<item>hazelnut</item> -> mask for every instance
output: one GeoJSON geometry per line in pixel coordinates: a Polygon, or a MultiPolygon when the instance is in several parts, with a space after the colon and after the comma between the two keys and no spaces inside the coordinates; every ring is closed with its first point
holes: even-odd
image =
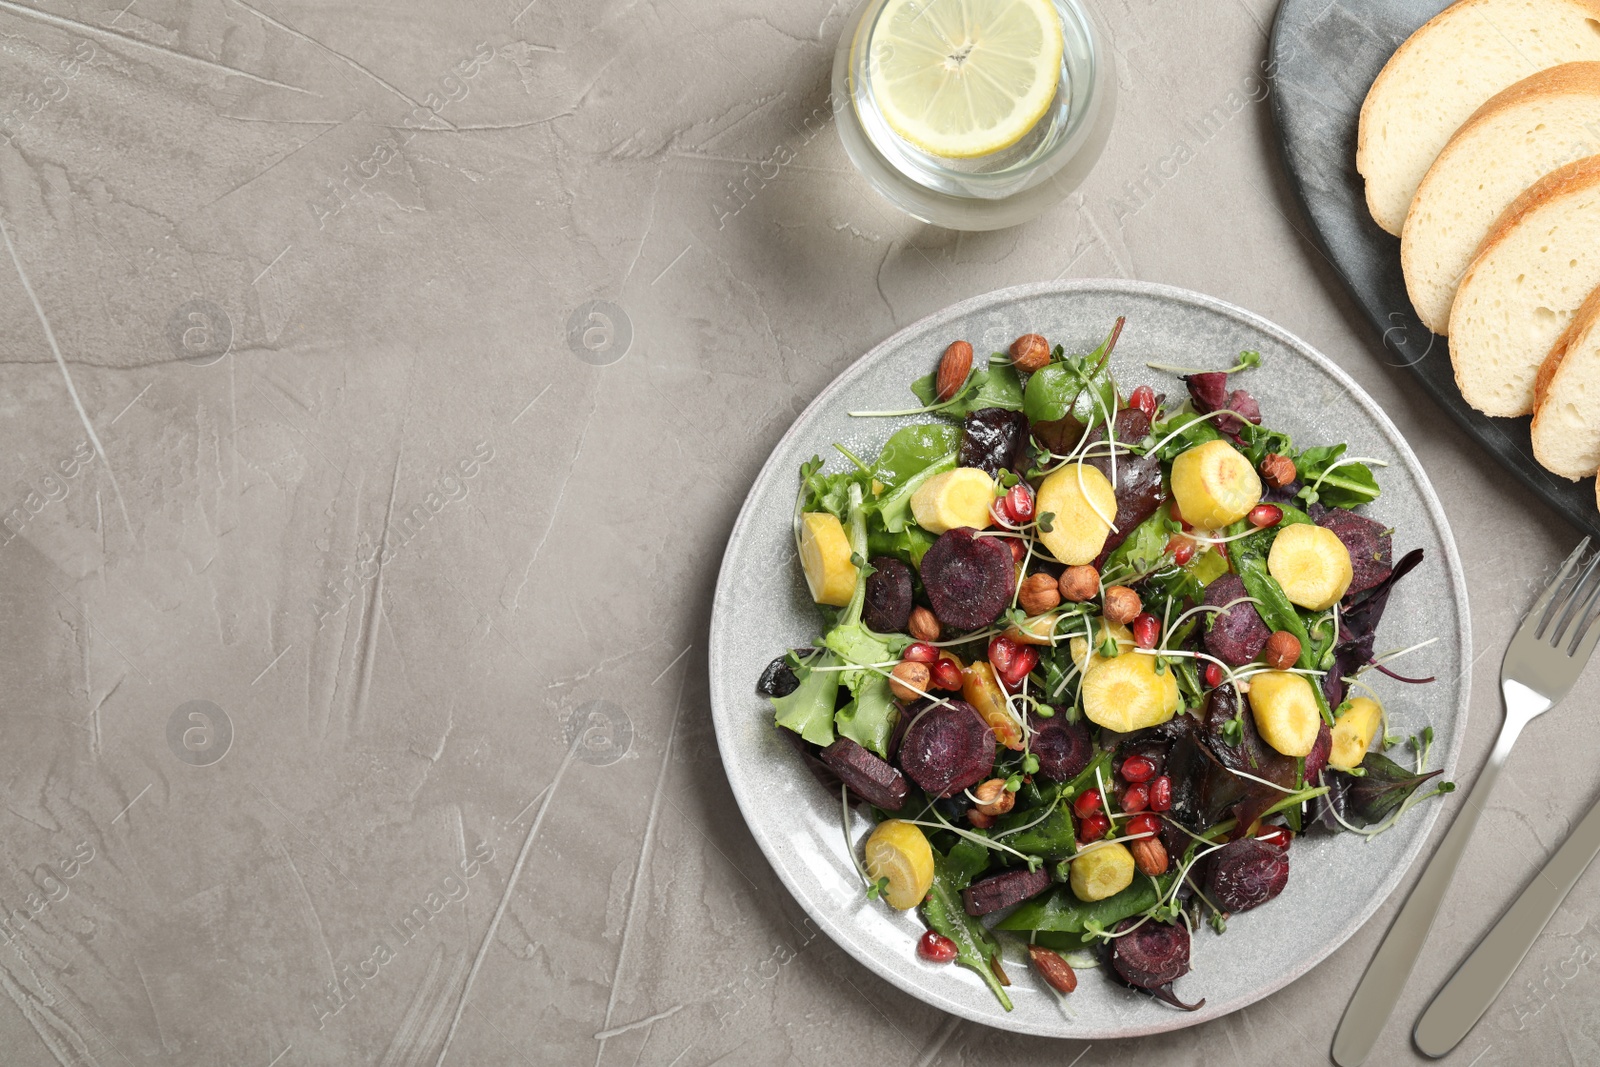
{"type": "Polygon", "coordinates": [[[1263,656],[1266,663],[1275,670],[1285,670],[1295,665],[1301,654],[1301,643],[1295,635],[1287,631],[1277,631],[1272,633],[1265,645],[1263,656]]]}
{"type": "Polygon", "coordinates": [[[976,829],[985,829],[992,827],[995,821],[994,817],[986,814],[978,808],[970,808],[967,813],[968,822],[976,829]]]}
{"type": "Polygon", "coordinates": [[[1275,453],[1269,453],[1261,461],[1259,470],[1264,482],[1273,489],[1280,489],[1292,483],[1297,478],[1297,470],[1293,460],[1286,456],[1275,453]]]}
{"type": "Polygon", "coordinates": [[[1030,576],[1023,582],[1019,592],[1019,604],[1028,615],[1038,615],[1049,611],[1058,606],[1061,600],[1057,580],[1048,574],[1037,573],[1030,576]]]}
{"type": "Polygon", "coordinates": [[[1045,338],[1040,335],[1030,333],[1018,337],[1009,348],[1013,363],[1017,370],[1030,373],[1040,370],[1050,362],[1051,350],[1045,338]]]}
{"type": "Polygon", "coordinates": [[[1131,588],[1121,585],[1108,587],[1105,591],[1103,613],[1108,622],[1125,625],[1130,623],[1141,614],[1143,605],[1140,596],[1131,588]]]}
{"type": "Polygon", "coordinates": [[[941,403],[952,399],[965,383],[972,369],[973,357],[973,348],[969,342],[959,339],[949,345],[941,358],[936,375],[936,400],[941,403]]]}
{"type": "Polygon", "coordinates": [[[987,816],[997,816],[1009,812],[1014,805],[1015,795],[1006,789],[1006,780],[1002,778],[992,778],[982,783],[973,790],[973,794],[979,802],[976,810],[987,816]]]}
{"type": "Polygon", "coordinates": [[[892,695],[898,700],[908,702],[917,699],[925,694],[929,688],[931,679],[931,672],[926,664],[913,661],[903,661],[894,667],[890,674],[889,683],[892,695]]]}
{"type": "Polygon", "coordinates": [[[912,609],[908,623],[908,632],[915,640],[926,642],[937,641],[941,635],[941,627],[937,618],[931,610],[919,605],[912,609]]]}
{"type": "Polygon", "coordinates": [[[1140,872],[1151,877],[1158,877],[1166,873],[1169,865],[1169,858],[1166,848],[1158,837],[1136,839],[1129,843],[1128,847],[1140,872]]]}
{"type": "Polygon", "coordinates": [[[1100,575],[1094,566],[1088,564],[1068,567],[1058,579],[1058,590],[1063,599],[1074,602],[1088,601],[1099,594],[1100,575]]]}

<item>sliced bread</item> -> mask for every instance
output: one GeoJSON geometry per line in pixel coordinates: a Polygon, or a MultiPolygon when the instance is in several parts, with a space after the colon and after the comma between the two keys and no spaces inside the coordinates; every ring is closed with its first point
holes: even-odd
{"type": "Polygon", "coordinates": [[[1425,175],[1413,199],[1401,235],[1401,260],[1408,292],[1422,322],[1435,333],[1445,334],[1457,285],[1493,223],[1522,191],[1563,164],[1600,152],[1600,61],[1561,64],[1525,78],[1491,98],[1456,131],[1425,175]]]}
{"type": "Polygon", "coordinates": [[[1581,305],[1547,357],[1535,381],[1535,411],[1531,431],[1535,458],[1551,472],[1575,480],[1600,470],[1600,288],[1595,289],[1581,305]]]}
{"type": "Polygon", "coordinates": [[[1536,374],[1573,314],[1600,282],[1600,154],[1568,164],[1540,179],[1507,208],[1481,244],[1457,291],[1449,322],[1450,350],[1457,384],[1466,402],[1491,416],[1517,416],[1532,412],[1536,374]]]}
{"type": "Polygon", "coordinates": [[[1416,188],[1451,136],[1487,99],[1528,75],[1560,63],[1600,59],[1600,0],[1458,0],[1415,32],[1389,59],[1370,89],[1361,111],[1357,147],[1357,169],[1365,179],[1367,203],[1374,218],[1388,233],[1400,234],[1416,188]]]}

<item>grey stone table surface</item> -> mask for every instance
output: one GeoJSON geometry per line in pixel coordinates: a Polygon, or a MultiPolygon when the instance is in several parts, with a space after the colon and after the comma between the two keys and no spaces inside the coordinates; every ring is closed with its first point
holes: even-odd
{"type": "MultiPolygon", "coordinates": [[[[354,4],[259,0],[0,0],[0,599],[0,913],[0,1061],[7,1065],[634,1064],[1317,1063],[1398,898],[1333,957],[1275,996],[1195,1031],[1093,1046],[1008,1036],[946,1017],[877,980],[810,927],[756,850],[727,789],[707,712],[706,627],[721,547],[758,465],[801,407],[862,351],[926,312],[990,288],[1057,277],[1122,276],[1189,286],[1244,305],[1308,339],[1360,380],[1410,436],[1452,519],[1470,580],[1476,643],[1473,720],[1456,778],[1470,781],[1499,721],[1496,665],[1517,615],[1574,536],[1484,457],[1385,360],[1305,232],[1278,164],[1262,73],[1271,0],[1095,0],[1119,67],[1119,116],[1104,156],[1080,192],[1028,227],[964,236],[898,217],[853,174],[830,123],[828,72],[849,5],[797,0],[636,0],[354,4]],[[569,759],[571,730],[599,714],[606,742],[569,759]]],[[[1408,1021],[1597,793],[1593,669],[1570,704],[1526,733],[1375,1063],[1412,1063],[1408,1021]]],[[[1584,879],[1492,1012],[1448,1063],[1600,1063],[1599,874],[1584,879]]]]}

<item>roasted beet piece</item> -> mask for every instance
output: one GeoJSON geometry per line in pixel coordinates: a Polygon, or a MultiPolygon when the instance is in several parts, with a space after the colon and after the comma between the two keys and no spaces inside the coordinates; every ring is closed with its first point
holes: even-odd
{"type": "Polygon", "coordinates": [[[1002,408],[986,408],[971,412],[966,416],[959,454],[959,466],[983,469],[993,477],[998,478],[1002,470],[1020,471],[1026,460],[1026,448],[1029,432],[1027,418],[1023,413],[1002,408]]]}
{"type": "MultiPolygon", "coordinates": [[[[1253,603],[1237,603],[1229,610],[1212,614],[1203,641],[1208,653],[1233,666],[1240,666],[1253,660],[1261,653],[1272,633],[1262,620],[1253,603]]],[[[1204,604],[1219,608],[1248,594],[1242,580],[1235,574],[1226,574],[1212,581],[1206,588],[1204,604]]]]}
{"type": "Polygon", "coordinates": [[[1083,722],[1066,722],[1061,710],[1057,708],[1057,714],[1049,719],[1041,718],[1030,710],[1028,720],[1032,735],[1030,750],[1039,762],[1039,773],[1048,778],[1060,781],[1071,779],[1084,769],[1092,757],[1093,748],[1087,727],[1083,722]]]}
{"type": "Polygon", "coordinates": [[[1334,508],[1327,510],[1315,518],[1316,524],[1333,532],[1345,546],[1351,558],[1353,577],[1346,595],[1358,594],[1374,587],[1388,577],[1392,571],[1392,532],[1379,522],[1345,509],[1334,508]]]}
{"type": "Polygon", "coordinates": [[[978,629],[994,622],[1010,604],[1016,582],[1016,565],[1010,550],[1002,539],[993,537],[975,537],[972,528],[958,527],[942,534],[924,556],[921,566],[921,577],[932,609],[941,623],[962,630],[978,629]]]}
{"type": "Polygon", "coordinates": [[[1230,842],[1210,857],[1206,883],[1207,896],[1219,907],[1230,913],[1246,911],[1272,900],[1284,889],[1290,871],[1286,851],[1255,838],[1241,838],[1230,842]]]}
{"type": "Polygon", "coordinates": [[[1184,1010],[1197,1010],[1205,1004],[1204,999],[1193,1005],[1179,1001],[1172,989],[1172,984],[1189,971],[1191,935],[1184,926],[1126,918],[1117,928],[1119,935],[1109,942],[1109,961],[1116,974],[1129,985],[1146,991],[1166,1002],[1184,1010]]]}
{"type": "MultiPolygon", "coordinates": [[[[757,695],[773,698],[780,698],[790,695],[799,685],[799,681],[788,661],[787,653],[772,660],[762,672],[756,685],[757,695]]],[[[798,651],[803,655],[811,650],[807,649],[798,651]]]]}
{"type": "Polygon", "coordinates": [[[962,891],[963,906],[969,915],[982,916],[1034,897],[1048,889],[1052,883],[1048,871],[1042,867],[1034,872],[1024,869],[1010,871],[980,880],[962,891]]]}
{"type": "Polygon", "coordinates": [[[969,703],[953,699],[939,704],[923,700],[914,703],[903,713],[912,719],[899,744],[898,758],[903,771],[933,798],[948,797],[985,779],[993,768],[996,742],[993,732],[969,703]]]}
{"type": "Polygon", "coordinates": [[[867,577],[862,621],[868,629],[885,634],[905,631],[913,605],[912,572],[906,564],[895,558],[887,556],[877,556],[868,561],[873,570],[867,577]]]}
{"type": "Polygon", "coordinates": [[[821,752],[820,758],[855,795],[869,803],[888,811],[899,811],[907,792],[907,785],[903,775],[890,764],[849,738],[840,737],[821,752]]]}

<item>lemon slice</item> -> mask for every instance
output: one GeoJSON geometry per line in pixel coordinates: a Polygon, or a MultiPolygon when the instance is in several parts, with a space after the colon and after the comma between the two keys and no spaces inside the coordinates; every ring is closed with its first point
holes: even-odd
{"type": "Polygon", "coordinates": [[[1064,43],[1059,18],[1050,0],[892,0],[879,15],[872,37],[869,77],[872,92],[885,120],[898,135],[925,151],[941,157],[973,159],[1018,143],[1043,116],[1057,92],[1064,43]]]}

